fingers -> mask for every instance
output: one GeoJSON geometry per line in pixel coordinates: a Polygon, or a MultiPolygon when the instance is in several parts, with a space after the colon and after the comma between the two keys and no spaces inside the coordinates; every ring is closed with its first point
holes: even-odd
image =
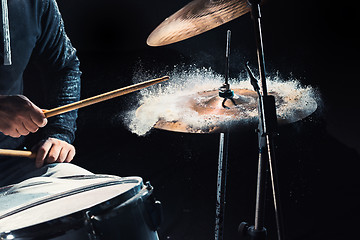
{"type": "Polygon", "coordinates": [[[3,130],[3,133],[6,135],[17,138],[21,136],[25,136],[29,134],[30,133],[34,133],[38,131],[39,127],[32,122],[26,121],[19,121],[19,123],[13,124],[12,128],[11,126],[6,129],[3,130]]]}
{"type": "MultiPolygon", "coordinates": [[[[11,125],[3,130],[3,134],[13,137],[17,138],[21,136],[25,136],[29,134],[30,133],[34,133],[38,131],[40,127],[32,121],[30,121],[27,119],[20,119],[19,121],[15,122],[11,125]]],[[[47,119],[45,119],[45,126],[47,122],[47,119]]]]}
{"type": "Polygon", "coordinates": [[[32,103],[30,101],[31,105],[31,108],[29,112],[29,117],[24,119],[23,123],[24,127],[25,128],[30,132],[35,133],[39,128],[44,127],[47,123],[48,122],[46,117],[45,116],[45,115],[41,109],[32,103]]]}
{"type": "Polygon", "coordinates": [[[16,130],[18,133],[19,134],[25,136],[29,134],[30,132],[26,127],[23,122],[16,130]]]}
{"type": "Polygon", "coordinates": [[[33,109],[34,110],[30,112],[30,117],[31,123],[28,124],[32,124],[38,127],[38,128],[43,127],[47,124],[47,117],[46,119],[45,115],[41,109],[36,106],[37,105],[32,104],[33,109]]]}
{"type": "Polygon", "coordinates": [[[37,155],[36,157],[35,164],[38,168],[42,166],[46,163],[54,163],[69,162],[74,158],[75,154],[75,150],[74,146],[66,142],[54,138],[50,138],[40,144],[40,146],[37,151],[37,155]]]}
{"type": "Polygon", "coordinates": [[[47,120],[42,110],[28,99],[28,98],[22,95],[18,95],[16,96],[12,96],[16,99],[11,101],[18,113],[18,117],[23,119],[24,124],[29,130],[33,129],[35,132],[37,128],[43,127],[47,124],[47,120]]]}
{"type": "MultiPolygon", "coordinates": [[[[45,118],[44,117],[42,121],[38,116],[36,121],[34,119],[31,114],[33,113],[31,111],[29,118],[22,119],[21,118],[22,122],[17,124],[16,127],[17,133],[21,136],[13,136],[11,137],[16,137],[25,136],[29,134],[29,133],[33,133],[37,132],[40,127],[44,127],[47,123],[47,119],[45,118]],[[40,122],[41,121],[43,122],[40,122]]],[[[41,112],[43,115],[42,111],[41,112]]]]}
{"type": "Polygon", "coordinates": [[[43,164],[47,155],[48,151],[51,149],[52,143],[48,141],[44,141],[41,146],[41,143],[38,149],[35,162],[36,167],[39,168],[42,166],[43,166],[43,164]]]}

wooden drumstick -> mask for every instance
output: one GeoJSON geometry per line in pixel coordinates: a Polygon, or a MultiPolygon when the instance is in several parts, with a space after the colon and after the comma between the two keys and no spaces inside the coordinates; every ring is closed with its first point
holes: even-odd
{"type": "MultiPolygon", "coordinates": [[[[102,94],[73,103],[56,108],[48,110],[42,110],[47,118],[67,112],[90,105],[107,100],[120,96],[139,90],[143,89],[152,85],[168,80],[169,79],[168,75],[163,77],[159,78],[132,85],[112,91],[102,94]]],[[[36,153],[30,152],[32,151],[18,150],[4,149],[0,149],[0,156],[23,157],[32,158],[36,158],[36,153]]]]}
{"type": "Polygon", "coordinates": [[[122,88],[105,93],[76,102],[59,107],[53,109],[47,110],[43,110],[44,113],[46,118],[47,118],[67,112],[87,106],[107,100],[120,96],[139,90],[143,89],[152,85],[168,80],[170,78],[167,76],[166,76],[159,78],[150,80],[140,83],[132,85],[122,88]]]}
{"type": "Polygon", "coordinates": [[[3,156],[20,157],[35,158],[36,156],[36,154],[30,151],[20,150],[1,149],[0,150],[0,155],[3,156]]]}

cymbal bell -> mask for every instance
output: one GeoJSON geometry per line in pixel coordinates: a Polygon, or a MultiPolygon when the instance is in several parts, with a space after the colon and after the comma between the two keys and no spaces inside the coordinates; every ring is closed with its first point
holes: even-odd
{"type": "Polygon", "coordinates": [[[247,0],[194,0],[163,21],[149,36],[146,43],[150,46],[162,46],[181,41],[188,38],[195,36],[219,26],[249,12],[250,9],[247,4],[247,0]]]}

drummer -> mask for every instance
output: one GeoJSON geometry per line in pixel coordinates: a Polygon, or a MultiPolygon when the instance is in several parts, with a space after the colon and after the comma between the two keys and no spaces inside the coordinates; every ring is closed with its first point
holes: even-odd
{"type": "Polygon", "coordinates": [[[56,176],[90,174],[88,171],[70,163],[75,155],[75,148],[72,144],[75,136],[77,114],[77,110],[47,119],[40,108],[23,95],[23,73],[31,61],[41,67],[41,72],[47,75],[43,82],[44,86],[36,86],[37,95],[45,96],[47,108],[60,106],[79,100],[80,96],[80,78],[79,61],[75,50],[65,32],[62,18],[55,0],[11,1],[2,1],[2,19],[4,48],[0,47],[0,149],[23,149],[27,147],[37,154],[35,162],[29,159],[0,157],[0,186],[16,183],[34,176],[56,176]]]}

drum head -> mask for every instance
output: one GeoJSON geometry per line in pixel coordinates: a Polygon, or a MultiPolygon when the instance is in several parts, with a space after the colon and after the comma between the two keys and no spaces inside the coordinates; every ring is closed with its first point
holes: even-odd
{"type": "Polygon", "coordinates": [[[139,192],[143,184],[141,177],[128,177],[124,178],[108,175],[88,175],[86,176],[80,176],[61,178],[38,177],[27,180],[15,185],[10,186],[0,189],[0,233],[19,229],[58,219],[71,214],[77,212],[94,207],[104,209],[112,207],[125,201],[130,197],[139,192]],[[113,203],[114,199],[116,199],[116,203],[113,203]]]}

